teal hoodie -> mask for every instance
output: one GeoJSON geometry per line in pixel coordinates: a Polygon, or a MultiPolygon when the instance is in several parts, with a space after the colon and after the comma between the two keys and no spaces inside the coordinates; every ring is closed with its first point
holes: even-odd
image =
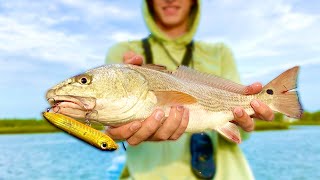
{"type": "MultiPolygon", "coordinates": [[[[196,179],[191,169],[190,137],[190,133],[184,133],[177,141],[155,142],[144,142],[136,146],[128,146],[127,151],[127,160],[121,178],[124,179],[196,179]]],[[[185,46],[192,41],[197,29],[200,18],[200,1],[197,2],[190,15],[190,23],[188,32],[182,36],[175,39],[170,38],[158,28],[148,8],[146,1],[143,1],[143,13],[146,24],[151,34],[149,40],[153,56],[154,64],[166,65],[168,69],[174,70],[176,67],[171,58],[180,63],[186,50],[185,46]]],[[[221,43],[211,44],[195,41],[192,59],[193,63],[193,68],[200,71],[217,75],[236,82],[240,82],[238,71],[230,49],[221,43]]],[[[213,131],[207,131],[214,144],[214,154],[217,170],[214,179],[229,180],[253,179],[252,173],[245,158],[238,145],[228,141],[213,131]]],[[[138,54],[144,55],[141,40],[122,42],[115,45],[110,48],[106,59],[106,63],[121,63],[125,52],[132,51],[138,54]]],[[[242,138],[246,139],[246,133],[242,133],[242,138]]]]}

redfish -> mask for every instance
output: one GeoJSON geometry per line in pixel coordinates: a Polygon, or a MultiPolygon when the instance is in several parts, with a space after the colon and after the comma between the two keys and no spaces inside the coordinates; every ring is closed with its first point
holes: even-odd
{"type": "Polygon", "coordinates": [[[107,126],[119,126],[128,122],[139,119],[143,120],[151,115],[154,110],[160,108],[165,110],[166,117],[169,113],[170,107],[176,105],[182,105],[189,109],[189,123],[185,132],[201,132],[207,130],[214,130],[232,141],[239,143],[241,142],[240,134],[237,126],[229,121],[234,119],[232,110],[236,107],[240,106],[250,115],[255,113],[249,103],[254,99],[258,99],[269,106],[273,110],[294,118],[300,118],[303,111],[298,96],[296,89],[297,78],[299,67],[297,66],[286,71],[264,86],[260,93],[253,95],[245,95],[245,86],[233,82],[210,74],[205,74],[189,68],[181,66],[175,71],[167,71],[164,66],[150,65],[139,66],[122,64],[113,64],[111,65],[106,65],[92,69],[82,74],[75,76],[64,81],[55,86],[47,92],[47,98],[52,106],[60,107],[59,113],[67,115],[75,118],[87,118],[107,126]],[[89,112],[96,112],[91,116],[87,116],[89,112]]]}

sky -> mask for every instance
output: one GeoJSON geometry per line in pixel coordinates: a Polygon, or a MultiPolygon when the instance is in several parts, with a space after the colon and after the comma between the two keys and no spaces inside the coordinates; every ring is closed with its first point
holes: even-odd
{"type": "MultiPolygon", "coordinates": [[[[46,90],[65,79],[105,63],[105,58],[109,47],[118,42],[138,39],[148,36],[148,31],[144,23],[141,11],[142,0],[129,1],[103,0],[47,0],[43,1],[27,0],[0,0],[0,72],[2,76],[0,80],[0,118],[41,118],[41,114],[48,106],[45,96],[46,90]]],[[[258,81],[265,84],[282,72],[289,68],[297,65],[301,66],[298,87],[301,101],[305,110],[310,111],[320,110],[320,99],[318,93],[320,85],[320,0],[266,0],[262,1],[246,0],[201,0],[202,12],[200,24],[195,39],[211,43],[223,42],[231,48],[236,60],[243,84],[250,84],[258,81]]]]}

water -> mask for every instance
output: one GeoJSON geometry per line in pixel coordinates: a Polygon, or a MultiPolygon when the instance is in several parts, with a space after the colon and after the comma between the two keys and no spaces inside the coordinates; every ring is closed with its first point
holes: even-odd
{"type": "Polygon", "coordinates": [[[304,180],[308,179],[313,180],[320,180],[320,145],[319,141],[320,137],[320,126],[295,126],[292,130],[260,132],[253,134],[249,141],[245,142],[241,145],[249,161],[255,175],[256,179],[263,179],[272,180],[276,179],[283,180],[304,180]]]}
{"type": "Polygon", "coordinates": [[[50,134],[15,135],[0,135],[0,179],[73,179],[116,179],[119,175],[125,161],[125,156],[123,151],[121,148],[119,151],[109,152],[102,151],[64,133],[54,133],[50,134]]]}
{"type": "MultiPolygon", "coordinates": [[[[125,154],[122,148],[114,152],[103,152],[80,141],[64,133],[56,133],[52,134],[11,135],[0,135],[0,179],[99,179],[116,179],[119,175],[125,161],[125,154]]],[[[319,141],[320,135],[320,126],[308,126],[310,127],[299,126],[292,130],[282,131],[273,131],[252,133],[250,140],[244,142],[241,146],[247,157],[257,179],[272,179],[279,179],[283,180],[290,179],[295,179],[299,180],[308,179],[320,179],[320,145],[319,141]]]]}

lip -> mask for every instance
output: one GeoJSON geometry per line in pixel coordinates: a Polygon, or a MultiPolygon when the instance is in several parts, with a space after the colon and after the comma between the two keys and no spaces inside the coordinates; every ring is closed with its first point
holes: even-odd
{"type": "Polygon", "coordinates": [[[90,98],[80,97],[65,95],[56,95],[58,96],[47,97],[49,98],[47,100],[51,107],[59,106],[59,104],[64,103],[72,103],[78,106],[80,109],[85,110],[90,110],[94,109],[96,103],[94,98],[90,98]]]}
{"type": "Polygon", "coordinates": [[[181,7],[176,5],[175,5],[172,5],[168,6],[164,6],[163,9],[172,8],[179,9],[181,7]]]}
{"type": "Polygon", "coordinates": [[[162,9],[166,14],[171,15],[176,13],[180,8],[179,6],[173,5],[169,5],[171,6],[166,6],[162,7],[162,9]]]}

